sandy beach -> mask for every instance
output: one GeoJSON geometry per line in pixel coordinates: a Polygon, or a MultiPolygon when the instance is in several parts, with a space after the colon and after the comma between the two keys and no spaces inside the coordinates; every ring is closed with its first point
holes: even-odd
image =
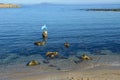
{"type": "Polygon", "coordinates": [[[91,55],[93,59],[93,60],[86,61],[82,61],[77,63],[75,63],[75,60],[79,60],[79,58],[72,56],[67,59],[53,59],[49,60],[49,63],[43,63],[44,59],[38,59],[38,62],[39,60],[41,64],[36,66],[26,66],[26,62],[24,63],[19,63],[18,65],[19,60],[17,61],[17,65],[13,64],[5,66],[1,66],[0,73],[0,80],[119,80],[120,78],[120,56],[118,55],[111,55],[113,56],[105,55],[91,55]]]}
{"type": "Polygon", "coordinates": [[[15,79],[18,80],[119,80],[120,78],[120,69],[119,71],[117,70],[95,70],[97,71],[92,70],[90,71],[86,71],[78,72],[80,71],[68,72],[63,72],[48,74],[44,74],[43,76],[43,74],[27,77],[26,77],[19,79],[15,79]]]}

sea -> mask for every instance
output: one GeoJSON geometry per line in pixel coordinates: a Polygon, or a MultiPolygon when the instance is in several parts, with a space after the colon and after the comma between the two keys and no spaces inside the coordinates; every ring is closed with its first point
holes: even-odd
{"type": "MultiPolygon", "coordinates": [[[[18,59],[22,59],[21,56],[27,59],[27,57],[33,55],[37,57],[37,55],[41,55],[44,58],[46,58],[45,54],[49,51],[52,52],[58,52],[62,56],[68,57],[72,55],[77,55],[79,52],[82,56],[82,54],[103,55],[120,55],[120,12],[106,11],[87,11],[83,9],[113,9],[120,8],[120,4],[90,4],[82,5],[84,4],[78,5],[79,4],[74,5],[52,4],[32,4],[30,5],[24,5],[23,4],[21,8],[1,8],[0,11],[0,65],[7,64],[11,63],[11,61],[15,61],[18,59]],[[42,33],[41,26],[46,25],[48,32],[48,39],[46,40],[46,44],[42,46],[38,46],[34,45],[34,43],[39,41],[43,41],[42,37],[42,33]],[[64,47],[64,43],[66,43],[67,41],[70,45],[69,48],[64,47]]],[[[30,57],[28,61],[32,59],[30,57]]]]}

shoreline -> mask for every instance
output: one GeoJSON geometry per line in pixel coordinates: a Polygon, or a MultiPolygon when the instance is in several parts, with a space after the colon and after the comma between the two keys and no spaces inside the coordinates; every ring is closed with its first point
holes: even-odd
{"type": "MultiPolygon", "coordinates": [[[[93,60],[92,60],[80,62],[76,64],[75,62],[74,64],[74,60],[76,60],[75,56],[68,59],[54,59],[50,60],[50,63],[46,64],[39,62],[42,64],[35,66],[26,66],[26,62],[22,63],[16,60],[17,64],[13,64],[1,67],[0,72],[0,80],[119,80],[120,78],[120,62],[119,64],[120,59],[118,55],[110,55],[112,56],[105,55],[101,55],[97,56],[96,55],[92,56],[93,60]],[[50,66],[50,65],[54,65],[55,66],[50,66]]],[[[38,58],[40,58],[41,57],[37,55],[37,56],[32,56],[33,58],[38,56],[38,58]]],[[[45,59],[39,59],[37,61],[41,61],[45,59]]]]}
{"type": "Polygon", "coordinates": [[[26,77],[21,78],[23,79],[17,79],[20,80],[119,80],[120,78],[119,74],[120,76],[120,69],[119,71],[117,70],[92,70],[90,71],[86,71],[78,72],[80,71],[69,72],[65,73],[67,72],[62,72],[49,74],[49,73],[37,75],[26,77]]]}
{"type": "MultiPolygon", "coordinates": [[[[96,69],[93,68],[84,70],[80,70],[66,71],[57,71],[53,70],[52,72],[38,72],[41,70],[35,71],[27,71],[26,73],[26,71],[14,73],[2,74],[0,72],[0,76],[2,76],[0,79],[3,80],[119,80],[120,78],[120,70],[118,69],[119,70],[114,69],[110,69],[107,67],[109,69],[104,68],[105,67],[104,66],[100,66],[102,67],[105,69],[100,69],[100,68],[96,70],[96,69]]],[[[34,68],[39,69],[38,67],[34,67],[34,68]]]]}

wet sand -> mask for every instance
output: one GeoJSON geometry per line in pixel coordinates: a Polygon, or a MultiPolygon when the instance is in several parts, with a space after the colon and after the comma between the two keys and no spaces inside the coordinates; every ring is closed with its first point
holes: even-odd
{"type": "Polygon", "coordinates": [[[72,72],[61,72],[57,73],[45,74],[43,76],[43,74],[26,77],[19,79],[17,80],[119,80],[120,78],[120,71],[114,70],[101,70],[93,71],[95,70],[91,71],[93,70],[89,71],[84,71],[80,72],[76,71],[72,72]]]}
{"type": "Polygon", "coordinates": [[[38,60],[39,61],[41,60],[41,64],[36,66],[26,66],[26,62],[22,63],[19,64],[19,60],[17,61],[17,65],[12,64],[10,65],[5,66],[1,66],[0,73],[0,80],[119,80],[120,78],[120,55],[98,55],[92,55],[90,56],[94,59],[93,60],[85,61],[79,61],[79,58],[75,57],[76,56],[71,56],[67,59],[53,59],[49,60],[49,63],[42,63],[43,60],[42,59],[38,60]],[[78,60],[77,64],[75,61],[77,61],[78,60]]]}

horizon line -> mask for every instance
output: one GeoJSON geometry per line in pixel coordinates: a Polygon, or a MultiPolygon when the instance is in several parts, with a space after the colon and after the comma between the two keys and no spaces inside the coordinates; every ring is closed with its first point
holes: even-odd
{"type": "Polygon", "coordinates": [[[35,5],[40,4],[45,4],[58,5],[84,5],[87,4],[85,5],[93,4],[91,5],[96,4],[96,5],[99,4],[97,5],[102,4],[116,4],[116,5],[120,4],[120,3],[58,3],[46,2],[42,2],[40,3],[0,3],[1,4],[21,4],[26,5],[24,4],[29,5],[33,5],[37,4],[35,5]]]}

